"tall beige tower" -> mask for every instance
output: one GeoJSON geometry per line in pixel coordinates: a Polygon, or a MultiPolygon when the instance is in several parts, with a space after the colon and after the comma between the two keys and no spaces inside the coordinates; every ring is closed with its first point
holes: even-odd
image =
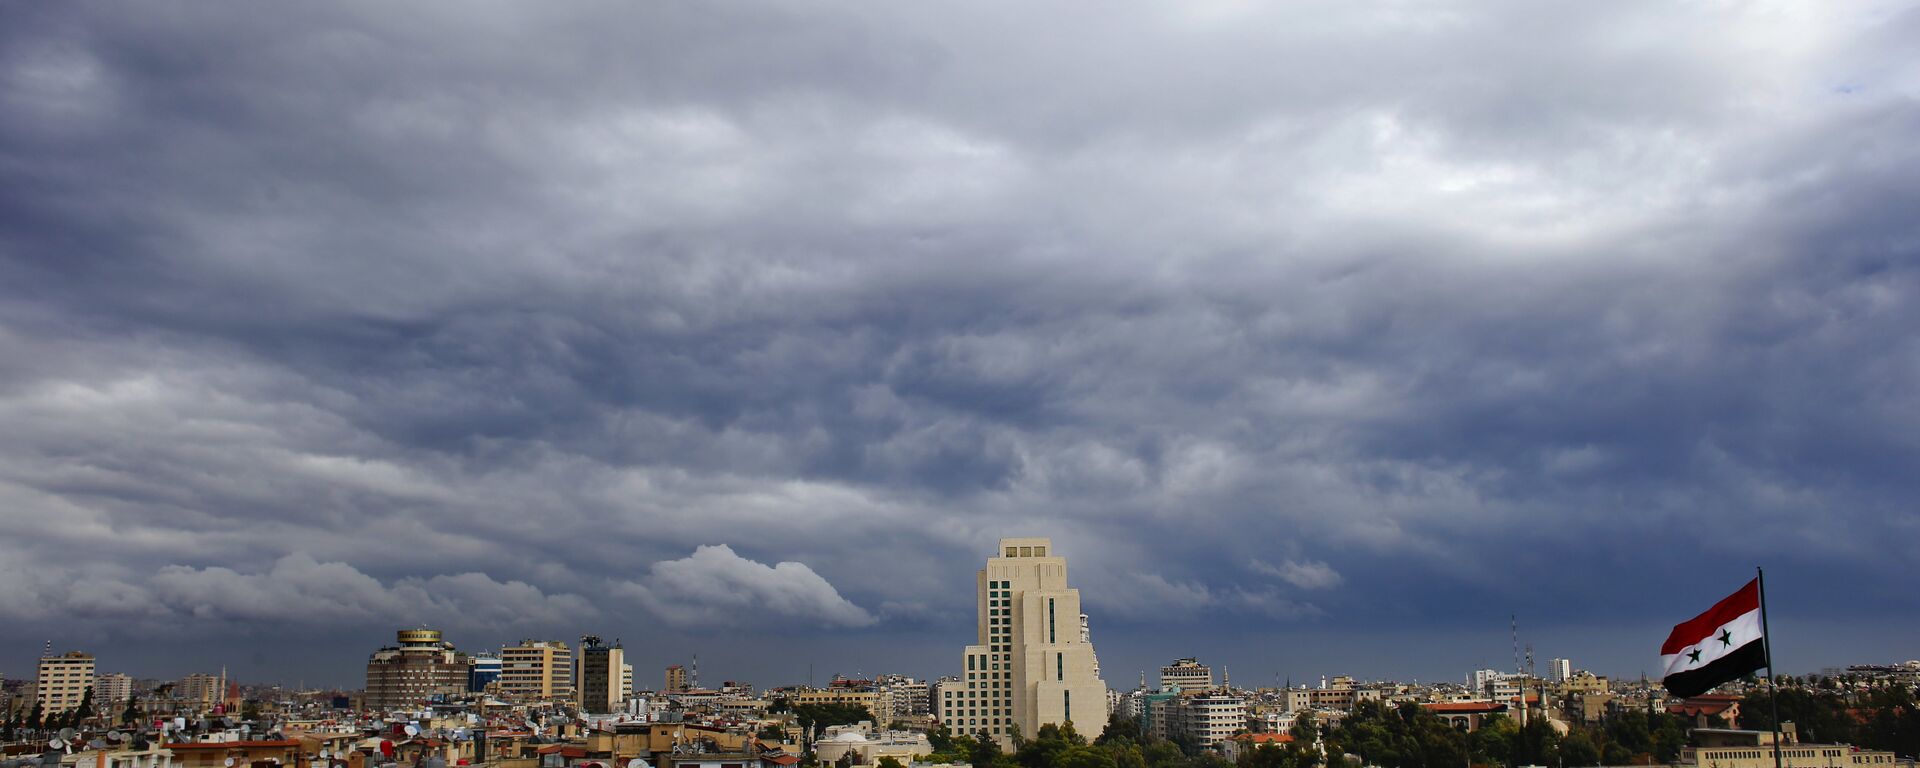
{"type": "MultiPolygon", "coordinates": [[[[56,656],[50,654],[39,659],[35,685],[36,701],[47,714],[64,712],[79,707],[85,697],[86,690],[93,686],[96,670],[94,657],[88,653],[74,651],[56,656]]],[[[95,709],[103,706],[96,695],[95,709]]]]}
{"type": "Polygon", "coordinates": [[[519,645],[502,647],[501,654],[502,669],[498,687],[503,695],[517,701],[550,701],[574,698],[574,672],[572,651],[565,642],[550,640],[524,640],[519,645]]]}
{"type": "Polygon", "coordinates": [[[586,713],[605,714],[617,712],[624,706],[627,695],[624,675],[630,674],[624,660],[624,650],[618,642],[611,646],[603,645],[597,636],[582,637],[579,664],[580,673],[579,696],[581,709],[586,713]]]}
{"type": "Polygon", "coordinates": [[[1066,564],[1046,538],[1002,538],[998,551],[976,575],[978,642],[965,648],[963,683],[941,686],[940,716],[943,723],[958,733],[987,734],[1007,747],[1012,728],[1017,726],[1022,734],[1031,738],[1043,724],[1072,722],[1076,730],[1090,739],[1102,733],[1107,719],[1107,687],[1098,675],[1095,652],[1084,630],[1078,589],[1068,588],[1066,564]]]}

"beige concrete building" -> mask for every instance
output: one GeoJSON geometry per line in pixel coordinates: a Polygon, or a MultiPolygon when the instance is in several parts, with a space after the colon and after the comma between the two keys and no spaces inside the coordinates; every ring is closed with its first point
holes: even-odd
{"type": "Polygon", "coordinates": [[[562,641],[546,640],[524,640],[519,645],[503,647],[501,651],[501,676],[498,682],[500,694],[505,697],[521,701],[548,701],[574,698],[573,655],[569,646],[562,641]]]}
{"type": "Polygon", "coordinates": [[[1083,623],[1079,591],[1068,586],[1066,563],[1046,538],[1003,538],[996,553],[976,575],[977,642],[964,648],[965,687],[942,688],[940,720],[957,732],[988,734],[1007,747],[1013,727],[1032,738],[1043,724],[1072,722],[1078,731],[1090,739],[1103,732],[1107,717],[1107,687],[1097,674],[1097,659],[1083,623]]]}
{"type": "Polygon", "coordinates": [[[119,711],[133,695],[134,680],[131,676],[119,673],[97,674],[94,681],[94,693],[95,709],[100,712],[117,715],[119,711]]]}
{"type": "Polygon", "coordinates": [[[224,668],[218,675],[198,673],[188,675],[177,682],[172,695],[186,705],[203,710],[209,710],[224,700],[228,689],[226,674],[224,668]]]}
{"type": "Polygon", "coordinates": [[[607,714],[618,712],[623,708],[630,679],[629,667],[625,664],[623,647],[617,642],[612,647],[601,644],[598,637],[583,638],[580,656],[579,702],[584,713],[607,714]]]}
{"type": "Polygon", "coordinates": [[[469,678],[469,659],[456,651],[452,644],[444,641],[440,631],[422,628],[397,631],[397,645],[379,649],[370,655],[366,671],[365,706],[380,709],[418,705],[436,696],[457,695],[467,690],[469,678]]]}
{"type": "Polygon", "coordinates": [[[1180,692],[1203,691],[1211,689],[1215,686],[1211,668],[1201,664],[1194,658],[1182,658],[1169,665],[1161,667],[1160,678],[1162,690],[1171,688],[1180,692]]]}
{"type": "Polygon", "coordinates": [[[689,688],[685,667],[675,664],[665,668],[664,686],[662,690],[663,693],[672,693],[684,691],[689,688]]]}
{"type": "Polygon", "coordinates": [[[35,700],[46,714],[64,712],[79,707],[96,678],[96,662],[91,654],[73,651],[56,656],[41,657],[38,664],[35,685],[35,700]]]}
{"type": "MultiPolygon", "coordinates": [[[[1781,749],[1781,767],[1786,768],[1866,768],[1877,766],[1911,765],[1913,761],[1901,760],[1892,752],[1861,750],[1842,744],[1784,744],[1781,749]]],[[[1680,765],[1691,765],[1697,768],[1775,768],[1774,752],[1771,744],[1757,744],[1749,746],[1701,747],[1683,749],[1680,765]]]]}
{"type": "Polygon", "coordinates": [[[788,697],[791,704],[796,706],[810,704],[816,705],[827,704],[855,704],[866,708],[875,722],[885,722],[885,718],[892,708],[891,697],[883,692],[870,689],[859,689],[840,687],[831,687],[823,689],[798,689],[790,693],[788,697]]]}

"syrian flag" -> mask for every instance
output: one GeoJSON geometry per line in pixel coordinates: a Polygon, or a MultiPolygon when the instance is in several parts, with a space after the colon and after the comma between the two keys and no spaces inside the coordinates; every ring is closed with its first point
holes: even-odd
{"type": "Polygon", "coordinates": [[[1663,683],[1669,694],[1683,698],[1697,696],[1722,683],[1732,680],[1769,665],[1764,637],[1759,582],[1757,578],[1697,617],[1675,626],[1662,647],[1663,683]]]}

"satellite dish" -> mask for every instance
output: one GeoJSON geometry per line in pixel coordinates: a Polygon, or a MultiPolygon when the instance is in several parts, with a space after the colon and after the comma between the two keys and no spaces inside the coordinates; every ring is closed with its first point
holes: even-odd
{"type": "Polygon", "coordinates": [[[648,767],[644,760],[636,757],[629,760],[626,765],[626,768],[648,768],[648,767]]]}
{"type": "Polygon", "coordinates": [[[186,721],[184,717],[175,717],[173,720],[173,728],[177,730],[184,730],[186,727],[186,721]]]}
{"type": "Polygon", "coordinates": [[[126,740],[126,735],[118,730],[112,730],[107,733],[107,739],[114,742],[121,742],[126,740]]]}
{"type": "Polygon", "coordinates": [[[409,724],[404,727],[404,732],[410,737],[417,736],[420,732],[417,726],[409,724]]]}
{"type": "Polygon", "coordinates": [[[58,737],[63,740],[71,741],[77,733],[75,729],[70,727],[64,727],[58,733],[58,737]]]}
{"type": "Polygon", "coordinates": [[[229,757],[225,759],[225,765],[230,767],[236,764],[235,758],[229,757]]]}
{"type": "Polygon", "coordinates": [[[327,759],[331,757],[330,750],[324,749],[320,751],[319,756],[324,759],[327,759]]]}
{"type": "Polygon", "coordinates": [[[94,750],[101,750],[106,748],[107,744],[104,740],[98,739],[94,739],[88,742],[87,747],[94,750]]]}
{"type": "Polygon", "coordinates": [[[50,749],[58,751],[64,749],[66,745],[65,741],[59,738],[50,739],[49,745],[50,749]]]}

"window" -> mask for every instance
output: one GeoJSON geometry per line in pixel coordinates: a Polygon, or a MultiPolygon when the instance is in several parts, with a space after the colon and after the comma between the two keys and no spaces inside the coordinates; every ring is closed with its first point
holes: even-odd
{"type": "Polygon", "coordinates": [[[1006,547],[1005,557],[1009,557],[1009,558],[1017,556],[1017,547],[1006,547]]]}
{"type": "Polygon", "coordinates": [[[1057,668],[1057,680],[1064,680],[1064,652],[1057,652],[1056,656],[1057,668]]]}
{"type": "Polygon", "coordinates": [[[1033,557],[1033,547],[1029,546],[1023,546],[1019,548],[1021,557],[1033,557]]]}
{"type": "Polygon", "coordinates": [[[1034,556],[1039,557],[1046,557],[1047,555],[1045,546],[1034,546],[1034,556]]]}
{"type": "Polygon", "coordinates": [[[1055,602],[1053,598],[1048,598],[1048,617],[1049,643],[1057,642],[1055,631],[1055,602]]]}

